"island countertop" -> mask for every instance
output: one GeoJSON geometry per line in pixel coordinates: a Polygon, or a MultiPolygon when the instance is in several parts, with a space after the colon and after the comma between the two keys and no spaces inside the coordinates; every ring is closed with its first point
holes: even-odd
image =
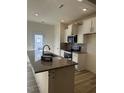
{"type": "Polygon", "coordinates": [[[77,63],[74,62],[70,60],[68,60],[59,56],[55,57],[53,57],[53,61],[51,62],[46,62],[41,60],[41,53],[37,51],[27,51],[30,62],[33,68],[35,73],[37,73],[47,71],[54,69],[62,68],[63,67],[76,65],[77,63]]]}

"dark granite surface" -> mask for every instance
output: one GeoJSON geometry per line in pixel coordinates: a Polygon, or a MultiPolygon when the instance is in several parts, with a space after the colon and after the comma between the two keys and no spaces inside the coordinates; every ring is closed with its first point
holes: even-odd
{"type": "Polygon", "coordinates": [[[78,63],[73,62],[69,60],[67,60],[64,58],[57,56],[58,57],[53,57],[53,61],[51,62],[49,62],[41,61],[41,57],[42,53],[39,51],[27,51],[30,62],[33,68],[35,73],[37,73],[50,70],[53,69],[57,69],[63,67],[76,65],[78,63]]]}

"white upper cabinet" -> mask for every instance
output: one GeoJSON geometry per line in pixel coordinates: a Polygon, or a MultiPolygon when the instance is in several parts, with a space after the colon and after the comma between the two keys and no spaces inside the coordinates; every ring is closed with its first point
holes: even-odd
{"type": "Polygon", "coordinates": [[[70,35],[77,35],[78,27],[78,25],[76,24],[71,24],[69,25],[68,26],[68,33],[70,33],[70,35]]]}
{"type": "Polygon", "coordinates": [[[64,32],[65,32],[64,37],[64,42],[68,43],[67,42],[67,37],[71,35],[71,33],[72,32],[68,31],[68,29],[65,29],[64,32]]]}
{"type": "Polygon", "coordinates": [[[96,17],[93,17],[92,20],[92,25],[91,32],[96,32],[96,17]]]}
{"type": "Polygon", "coordinates": [[[88,33],[90,32],[91,28],[91,19],[86,19],[88,20],[84,20],[83,23],[83,27],[82,28],[83,34],[88,33]]]}
{"type": "Polygon", "coordinates": [[[96,32],[96,17],[91,17],[93,18],[85,19],[82,21],[82,25],[79,26],[79,31],[78,29],[79,34],[83,34],[92,33],[96,32]]]}
{"type": "Polygon", "coordinates": [[[68,25],[67,29],[64,30],[64,42],[67,42],[67,37],[71,35],[77,35],[78,34],[77,30],[78,32],[78,25],[74,24],[69,24],[71,25],[68,25]]]}
{"type": "Polygon", "coordinates": [[[68,25],[67,31],[69,34],[70,36],[72,33],[72,26],[74,25],[70,24],[72,25],[68,25]]]}
{"type": "Polygon", "coordinates": [[[60,55],[62,57],[64,57],[64,50],[59,51],[61,52],[60,55]]]}
{"type": "Polygon", "coordinates": [[[91,18],[84,19],[81,21],[79,22],[82,24],[72,24],[68,25],[66,29],[64,31],[64,40],[63,38],[64,42],[67,42],[67,37],[71,35],[78,35],[78,38],[77,43],[84,43],[84,40],[83,35],[86,34],[91,34],[89,33],[93,34],[91,33],[96,33],[96,17],[89,17],[91,18]]]}

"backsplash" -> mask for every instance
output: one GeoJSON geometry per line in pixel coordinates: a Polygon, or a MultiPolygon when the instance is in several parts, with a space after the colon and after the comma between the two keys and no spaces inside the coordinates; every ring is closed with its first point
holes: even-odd
{"type": "Polygon", "coordinates": [[[87,49],[86,44],[82,44],[74,43],[71,47],[71,44],[69,43],[61,43],[60,46],[61,49],[67,51],[71,51],[72,46],[77,46],[81,47],[81,51],[79,52],[86,52],[87,51],[86,47],[87,49]]]}

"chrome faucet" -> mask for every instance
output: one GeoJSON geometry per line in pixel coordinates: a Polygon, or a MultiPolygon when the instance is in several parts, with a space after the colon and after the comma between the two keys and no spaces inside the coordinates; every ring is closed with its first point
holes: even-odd
{"type": "Polygon", "coordinates": [[[43,48],[43,56],[44,54],[44,50],[46,46],[47,46],[50,51],[50,46],[48,45],[44,45],[43,48]]]}

